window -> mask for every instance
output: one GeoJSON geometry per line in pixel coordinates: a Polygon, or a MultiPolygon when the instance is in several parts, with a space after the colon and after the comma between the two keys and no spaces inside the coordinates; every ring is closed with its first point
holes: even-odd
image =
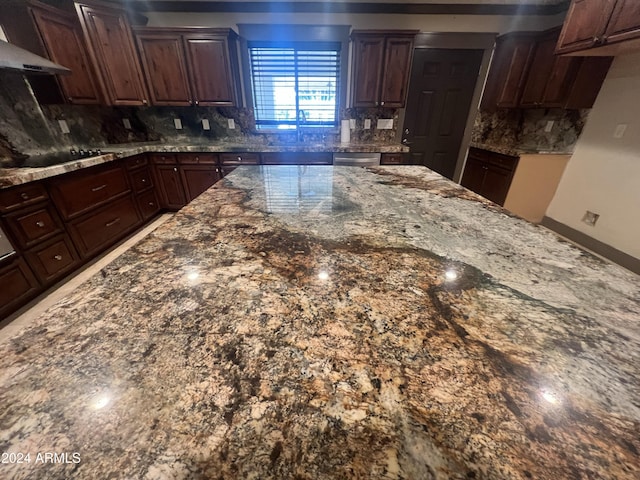
{"type": "Polygon", "coordinates": [[[302,43],[248,42],[256,126],[259,129],[281,129],[290,130],[310,127],[332,127],[337,125],[339,100],[340,60],[341,43],[326,43],[322,42],[302,43]]]}

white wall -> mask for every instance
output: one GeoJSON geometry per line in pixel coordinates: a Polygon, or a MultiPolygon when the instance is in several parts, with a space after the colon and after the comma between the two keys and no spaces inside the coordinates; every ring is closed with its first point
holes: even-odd
{"type": "Polygon", "coordinates": [[[148,26],[202,26],[237,29],[235,24],[242,23],[263,24],[267,23],[286,24],[323,24],[350,25],[355,29],[417,29],[423,32],[491,32],[502,33],[514,30],[543,30],[561,24],[565,14],[546,16],[519,16],[461,15],[412,15],[390,14],[339,14],[307,13],[303,14],[283,13],[176,13],[150,12],[145,14],[149,19],[148,26]]]}
{"type": "Polygon", "coordinates": [[[590,114],[585,128],[562,178],[559,186],[546,215],[551,218],[636,258],[640,258],[640,52],[616,57],[590,114]],[[591,227],[581,222],[586,209],[601,215],[595,227],[591,227]],[[615,139],[613,134],[617,124],[629,124],[623,138],[615,139]]]}

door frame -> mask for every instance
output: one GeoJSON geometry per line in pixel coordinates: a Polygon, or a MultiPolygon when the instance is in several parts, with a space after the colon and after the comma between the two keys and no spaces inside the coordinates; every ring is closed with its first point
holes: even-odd
{"type": "MultiPolygon", "coordinates": [[[[486,79],[497,33],[467,33],[445,32],[427,32],[417,34],[414,43],[414,49],[447,49],[482,50],[483,54],[479,70],[459,151],[453,176],[453,181],[460,183],[475,121],[479,108],[480,100],[486,79]]],[[[400,144],[404,128],[405,108],[399,110],[399,125],[403,126],[396,131],[396,139],[400,144]]]]}

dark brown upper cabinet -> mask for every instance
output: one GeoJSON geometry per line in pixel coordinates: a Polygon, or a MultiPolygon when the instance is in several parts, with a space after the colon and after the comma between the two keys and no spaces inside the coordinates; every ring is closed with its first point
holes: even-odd
{"type": "Polygon", "coordinates": [[[152,103],[156,105],[179,105],[232,106],[237,105],[239,80],[235,33],[229,29],[186,28],[182,29],[139,27],[134,30],[152,103]]]}
{"type": "Polygon", "coordinates": [[[592,56],[606,56],[640,50],[640,3],[636,0],[573,0],[570,6],[557,44],[556,53],[592,56]]]}
{"type": "Polygon", "coordinates": [[[134,45],[129,23],[123,10],[103,6],[75,3],[76,9],[81,23],[89,54],[93,65],[98,74],[98,79],[104,92],[106,104],[117,105],[139,106],[148,104],[148,96],[144,82],[137,53],[134,45]]]}
{"type": "Polygon", "coordinates": [[[352,103],[354,107],[404,107],[406,99],[413,48],[413,42],[417,31],[384,31],[354,30],[351,37],[353,42],[353,64],[352,103]]]}
{"type": "Polygon", "coordinates": [[[519,106],[520,98],[525,84],[528,71],[535,48],[535,34],[518,32],[511,34],[506,34],[497,38],[492,63],[489,71],[481,104],[481,110],[493,110],[497,108],[515,108],[519,106]]]}
{"type": "Polygon", "coordinates": [[[101,97],[96,77],[85,46],[80,25],[76,17],[68,13],[34,1],[29,8],[43,46],[51,60],[70,69],[72,74],[56,76],[65,101],[76,104],[97,104],[101,102],[101,97]]]}
{"type": "Polygon", "coordinates": [[[540,33],[532,32],[521,32],[503,35],[497,39],[494,57],[489,72],[481,104],[481,110],[491,111],[497,108],[564,108],[568,109],[591,108],[612,62],[612,57],[567,57],[554,54],[559,32],[557,28],[540,33]]]}

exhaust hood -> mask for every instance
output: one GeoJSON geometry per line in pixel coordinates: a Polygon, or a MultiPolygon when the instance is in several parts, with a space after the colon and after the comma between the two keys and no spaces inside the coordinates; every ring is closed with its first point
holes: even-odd
{"type": "Polygon", "coordinates": [[[0,69],[16,71],[31,74],[70,74],[71,70],[10,43],[0,39],[0,69]]]}

